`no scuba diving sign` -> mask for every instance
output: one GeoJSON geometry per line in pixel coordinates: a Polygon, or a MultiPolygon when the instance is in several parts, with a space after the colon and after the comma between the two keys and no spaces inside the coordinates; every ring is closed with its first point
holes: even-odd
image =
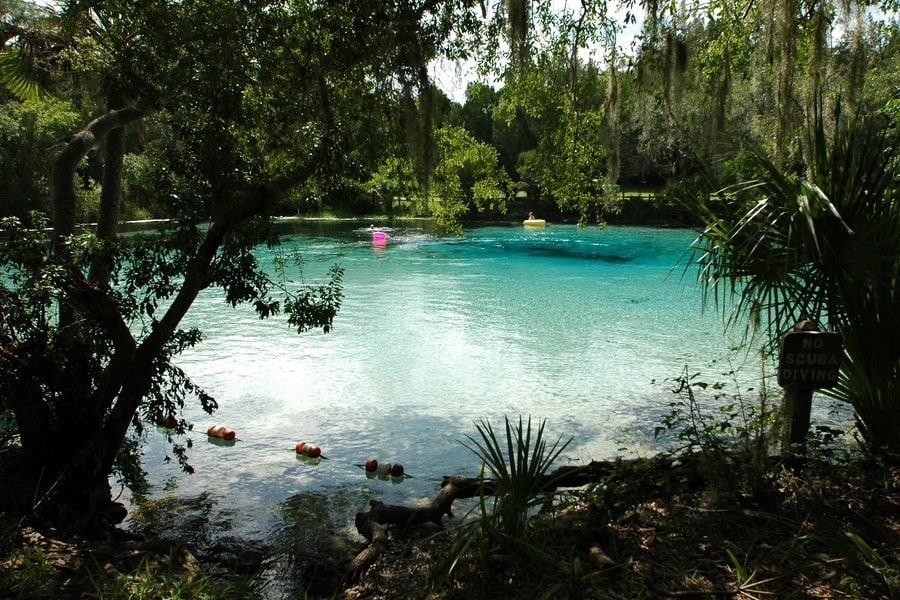
{"type": "Polygon", "coordinates": [[[793,332],[785,333],[782,339],[777,381],[781,387],[794,386],[807,389],[832,388],[837,384],[840,361],[842,354],[842,339],[839,333],[795,329],[793,332]]]}

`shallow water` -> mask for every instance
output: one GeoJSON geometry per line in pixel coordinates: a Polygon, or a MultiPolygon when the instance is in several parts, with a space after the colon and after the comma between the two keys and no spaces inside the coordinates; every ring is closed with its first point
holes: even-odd
{"type": "MultiPolygon", "coordinates": [[[[263,539],[309,520],[341,537],[356,538],[352,515],[367,508],[370,499],[409,504],[435,497],[442,474],[478,474],[480,463],[463,444],[482,418],[501,428],[504,416],[545,420],[548,439],[573,439],[560,462],[584,462],[652,448],[652,432],[673,398],[667,378],[677,377],[685,366],[710,373],[710,381],[723,380],[734,341],[722,334],[721,316],[702,309],[692,273],[682,279],[684,253],[697,234],[689,230],[553,225],[536,230],[511,225],[468,229],[463,237],[443,238],[422,226],[388,228],[388,246],[374,247],[367,227],[357,222],[290,223],[281,252],[297,247],[303,255],[303,279],[316,283],[335,262],[344,268],[345,301],[331,333],[311,332],[297,336],[277,318],[261,321],[247,308],[231,311],[214,292],[200,297],[184,324],[200,326],[206,341],[177,360],[179,366],[218,400],[221,408],[212,418],[193,405],[184,415],[198,426],[190,456],[197,473],[189,477],[162,460],[167,446],[161,435],[149,437],[143,463],[156,487],[150,497],[209,497],[213,510],[228,516],[220,530],[244,539],[263,539]],[[410,477],[401,482],[368,478],[360,465],[369,457],[403,464],[410,477]],[[240,440],[229,447],[208,442],[204,432],[212,423],[236,428],[240,440]],[[324,460],[298,459],[293,447],[301,440],[320,444],[324,460]]],[[[751,382],[758,367],[750,365],[745,375],[751,382]]],[[[271,262],[274,253],[266,250],[261,259],[271,262]]]]}

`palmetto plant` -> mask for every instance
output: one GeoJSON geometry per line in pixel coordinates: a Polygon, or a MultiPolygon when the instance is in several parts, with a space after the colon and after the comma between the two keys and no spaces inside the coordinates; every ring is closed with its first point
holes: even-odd
{"type": "Polygon", "coordinates": [[[571,441],[562,442],[561,438],[548,447],[544,434],[545,422],[542,421],[533,435],[531,417],[525,425],[520,415],[517,426],[513,426],[507,416],[505,420],[505,441],[500,440],[488,420],[475,424],[481,439],[467,436],[472,445],[465,445],[480,457],[495,486],[493,509],[491,513],[494,526],[504,533],[514,537],[521,537],[525,533],[530,511],[545,502],[547,482],[545,477],[550,467],[571,441]]]}
{"type": "Polygon", "coordinates": [[[712,199],[703,199],[692,206],[706,227],[695,243],[693,257],[706,298],[724,306],[725,301],[736,297],[737,303],[729,318],[731,323],[743,321],[767,327],[772,349],[799,319],[808,319],[843,334],[844,354],[838,386],[826,393],[852,404],[864,441],[874,449],[900,452],[900,343],[900,296],[898,292],[900,273],[900,154],[889,128],[872,121],[855,121],[837,126],[829,144],[822,123],[817,128],[817,150],[803,176],[780,169],[762,150],[751,150],[746,157],[759,175],[752,181],[721,189],[712,199]]]}
{"type": "Polygon", "coordinates": [[[480,495],[478,505],[469,513],[475,517],[458,528],[447,561],[439,565],[436,573],[439,580],[446,581],[466,558],[475,558],[487,565],[500,550],[513,560],[527,560],[532,569],[537,565],[556,565],[555,560],[540,543],[535,543],[529,536],[529,519],[533,510],[546,503],[552,494],[553,482],[546,477],[551,466],[572,440],[562,442],[561,437],[549,447],[544,437],[544,421],[533,431],[530,416],[525,424],[521,416],[515,426],[505,417],[505,440],[500,439],[488,420],[476,422],[478,437],[467,436],[469,443],[463,443],[482,460],[481,479],[484,483],[484,491],[480,495]]]}

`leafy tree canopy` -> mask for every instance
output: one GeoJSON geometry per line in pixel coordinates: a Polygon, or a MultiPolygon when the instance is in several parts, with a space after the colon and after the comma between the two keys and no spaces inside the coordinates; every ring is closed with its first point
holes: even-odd
{"type": "MultiPolygon", "coordinates": [[[[220,287],[229,305],[251,304],[262,318],[286,311],[289,325],[301,332],[318,327],[328,332],[342,299],[341,268],[335,267],[324,283],[310,285],[264,274],[252,253],[255,246],[270,239],[265,221],[278,201],[300,185],[328,189],[358,160],[373,160],[355,152],[374,131],[385,130],[388,101],[428,87],[422,71],[471,11],[465,3],[350,3],[340,6],[304,3],[171,2],[160,0],[140,4],[69,2],[60,7],[59,49],[52,73],[55,89],[76,89],[92,98],[86,121],[55,159],[50,189],[51,219],[33,213],[29,230],[14,218],[2,223],[10,241],[4,245],[0,319],[2,406],[15,412],[23,449],[37,472],[45,472],[46,494],[92,519],[109,514],[108,474],[120,456],[129,428],[142,433],[147,422],[178,414],[185,401],[196,396],[205,410],[215,410],[215,401],[191,383],[172,361],[180,352],[202,340],[202,332],[178,328],[183,317],[201,290],[220,287]],[[122,241],[117,237],[125,150],[130,146],[154,156],[148,175],[154,202],[172,221],[159,235],[122,241]],[[79,171],[92,152],[102,184],[96,232],[77,228],[81,192],[79,171]],[[66,434],[68,453],[55,452],[54,440],[66,434]],[[43,228],[52,224],[50,244],[43,228]]],[[[174,451],[187,470],[186,447],[175,444],[174,451]]],[[[175,429],[182,434],[192,426],[180,418],[175,429]]]]}

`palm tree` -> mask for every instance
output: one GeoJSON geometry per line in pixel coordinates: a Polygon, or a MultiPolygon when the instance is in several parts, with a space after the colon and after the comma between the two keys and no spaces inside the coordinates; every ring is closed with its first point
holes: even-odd
{"type": "Polygon", "coordinates": [[[706,298],[724,306],[727,299],[737,299],[728,322],[760,323],[767,328],[771,349],[795,323],[806,318],[843,335],[844,357],[837,387],[823,392],[853,405],[859,430],[868,448],[895,453],[900,451],[900,345],[896,341],[900,328],[900,197],[900,155],[890,129],[875,119],[839,124],[829,146],[822,122],[816,128],[816,151],[804,176],[784,172],[762,150],[751,150],[747,156],[760,178],[721,190],[712,197],[691,206],[706,227],[695,243],[693,257],[706,298]]]}
{"type": "Polygon", "coordinates": [[[64,46],[58,35],[58,19],[54,12],[45,6],[30,2],[17,0],[7,0],[0,3],[0,84],[21,100],[35,99],[39,97],[51,71],[50,64],[64,46]]]}

